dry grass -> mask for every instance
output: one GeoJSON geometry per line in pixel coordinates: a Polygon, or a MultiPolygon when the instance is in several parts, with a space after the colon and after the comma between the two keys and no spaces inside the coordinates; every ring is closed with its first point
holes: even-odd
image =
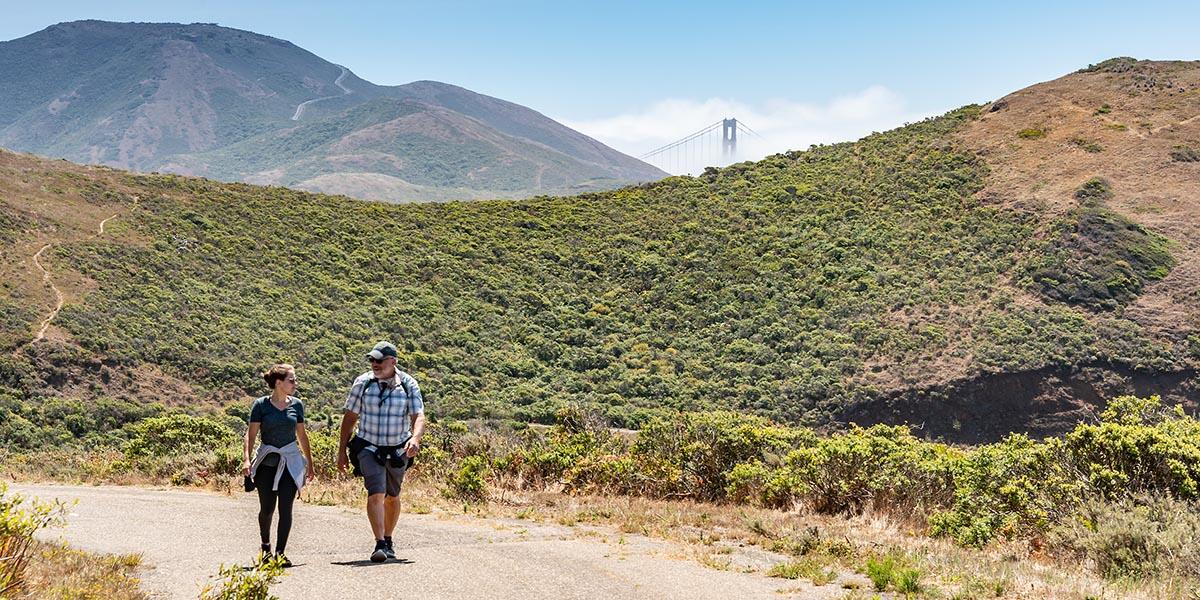
{"type": "Polygon", "coordinates": [[[137,555],[96,555],[72,549],[66,546],[38,542],[33,549],[34,557],[26,573],[26,583],[24,595],[16,595],[14,599],[34,598],[48,600],[147,600],[151,597],[139,589],[139,579],[134,575],[142,559],[137,555]]]}

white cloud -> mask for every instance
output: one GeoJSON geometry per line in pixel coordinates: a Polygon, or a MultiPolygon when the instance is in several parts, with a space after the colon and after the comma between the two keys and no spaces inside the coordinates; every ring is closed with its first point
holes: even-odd
{"type": "MultiPolygon", "coordinates": [[[[758,159],[767,155],[793,149],[807,149],[811,144],[837,142],[857,139],[874,131],[883,131],[930,116],[909,112],[902,97],[883,86],[873,86],[856,93],[833,99],[824,105],[778,99],[755,105],[719,98],[705,100],[673,99],[662,100],[642,110],[612,117],[592,120],[558,119],[562,123],[635,157],[675,141],[725,118],[735,118],[761,136],[739,135],[737,161],[758,159]]],[[[703,145],[691,144],[688,150],[678,150],[647,161],[673,173],[696,173],[709,165],[722,165],[732,161],[721,159],[719,130],[714,135],[710,134],[703,145]]]]}

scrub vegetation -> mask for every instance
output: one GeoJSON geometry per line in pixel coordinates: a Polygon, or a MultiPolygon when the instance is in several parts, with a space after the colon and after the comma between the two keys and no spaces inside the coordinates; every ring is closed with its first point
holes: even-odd
{"type": "MultiPolygon", "coordinates": [[[[509,419],[546,424],[568,403],[581,403],[617,426],[636,428],[676,410],[736,409],[791,423],[825,424],[845,408],[890,392],[986,373],[1104,364],[1133,369],[1179,369],[1189,364],[1188,347],[1148,334],[1117,310],[1175,265],[1167,240],[1090,200],[1056,223],[1041,223],[1033,213],[986,205],[977,198],[988,169],[975,155],[958,150],[949,134],[979,111],[971,107],[852,143],[818,147],[614,192],[524,201],[395,206],[268,188],[158,175],[128,175],[111,187],[65,177],[44,184],[65,194],[89,193],[128,210],[117,236],[57,245],[49,252],[52,269],[80,271],[96,288],[65,307],[55,322],[80,346],[46,344],[0,359],[0,409],[27,422],[10,434],[26,445],[63,432],[39,399],[58,370],[84,363],[104,378],[147,363],[190,385],[204,398],[239,398],[260,392],[257,371],[279,359],[297,364],[313,420],[335,419],[347,380],[363,367],[360,354],[375,338],[397,341],[402,365],[420,380],[432,412],[444,417],[509,419]],[[1044,302],[1025,301],[1027,287],[1042,292],[1044,302]]],[[[0,312],[10,348],[38,315],[12,296],[0,312]]]]}
{"type": "MultiPolygon", "coordinates": [[[[534,518],[539,512],[561,524],[612,523],[630,531],[693,542],[687,531],[697,532],[706,547],[724,539],[747,541],[790,558],[763,570],[771,576],[826,584],[859,574],[878,590],[941,598],[954,593],[1006,597],[1013,583],[1000,572],[986,578],[963,565],[940,564],[931,552],[956,554],[964,562],[987,560],[992,552],[1030,552],[1064,569],[1083,569],[1111,585],[1173,590],[1200,582],[1197,503],[1200,487],[1200,422],[1156,398],[1129,397],[1114,399],[1097,423],[1081,424],[1064,436],[1037,440],[1015,434],[997,443],[964,448],[921,440],[905,428],[880,425],[830,435],[731,412],[684,413],[650,420],[637,434],[606,428],[602,419],[577,407],[559,412],[555,426],[511,426],[443,420],[431,426],[413,476],[417,490],[434,488],[447,503],[473,511],[512,510],[517,518],[534,518]],[[786,526],[755,521],[764,515],[780,519],[826,518],[830,523],[883,518],[917,537],[880,546],[868,531],[844,538],[794,523],[786,526]],[[655,510],[680,511],[670,518],[700,521],[679,531],[659,530],[655,510]],[[567,506],[600,497],[627,508],[567,506]],[[742,515],[731,524],[705,522],[704,514],[742,515]],[[514,502],[514,494],[548,494],[555,500],[514,502]],[[635,497],[650,503],[634,510],[635,497]]],[[[40,476],[94,482],[165,482],[222,487],[238,480],[241,436],[233,428],[238,418],[173,416],[125,426],[118,441],[85,454],[63,451],[4,452],[2,459],[19,473],[51,469],[40,476]],[[204,446],[179,445],[169,440],[205,436],[204,446]]],[[[336,431],[321,428],[310,433],[320,485],[306,497],[313,502],[361,502],[361,487],[335,471],[336,431]],[[326,491],[343,483],[348,491],[342,500],[325,498],[326,491]]],[[[429,512],[428,504],[409,493],[409,511],[429,512]]]]}

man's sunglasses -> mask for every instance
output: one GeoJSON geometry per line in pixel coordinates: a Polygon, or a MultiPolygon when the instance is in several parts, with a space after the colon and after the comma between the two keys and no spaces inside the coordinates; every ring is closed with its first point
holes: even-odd
{"type": "Polygon", "coordinates": [[[377,359],[373,357],[368,357],[369,362],[372,364],[378,364],[383,363],[388,360],[389,357],[381,359],[377,359]]]}

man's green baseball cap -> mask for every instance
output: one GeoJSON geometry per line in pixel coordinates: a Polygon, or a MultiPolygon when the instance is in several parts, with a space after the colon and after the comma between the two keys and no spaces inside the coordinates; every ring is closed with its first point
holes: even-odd
{"type": "Polygon", "coordinates": [[[367,358],[373,358],[377,360],[382,360],[386,357],[397,357],[397,348],[392,344],[385,341],[381,341],[376,344],[371,351],[366,354],[367,358]]]}

